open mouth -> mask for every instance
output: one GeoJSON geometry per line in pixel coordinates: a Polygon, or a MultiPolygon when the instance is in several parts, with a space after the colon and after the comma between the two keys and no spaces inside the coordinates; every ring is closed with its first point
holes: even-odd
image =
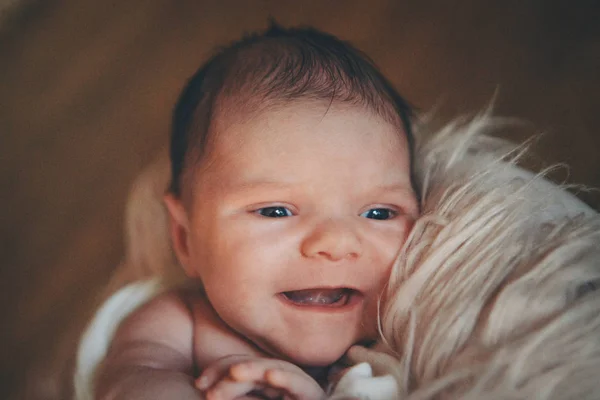
{"type": "Polygon", "coordinates": [[[317,288],[313,289],[308,289],[293,291],[282,292],[281,295],[288,301],[298,306],[327,307],[342,307],[349,304],[351,299],[359,293],[356,290],[348,288],[317,288]]]}

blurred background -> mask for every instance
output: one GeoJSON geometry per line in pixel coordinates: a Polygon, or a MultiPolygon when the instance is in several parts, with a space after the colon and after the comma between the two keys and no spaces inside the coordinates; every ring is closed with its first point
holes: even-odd
{"type": "MultiPolygon", "coordinates": [[[[496,93],[496,113],[528,120],[527,127],[506,133],[507,137],[519,141],[543,132],[534,149],[541,166],[561,161],[570,166],[557,178],[600,188],[600,2],[596,0],[489,0],[425,1],[421,0],[233,1],[224,0],[36,1],[0,0],[0,188],[3,206],[0,215],[2,237],[0,351],[0,399],[68,399],[73,352],[79,335],[123,255],[122,223],[125,199],[131,182],[166,146],[171,109],[184,82],[215,48],[239,37],[244,32],[265,28],[270,15],[283,25],[309,24],[351,41],[370,55],[406,98],[423,112],[436,107],[441,122],[483,109],[496,93]]],[[[583,200],[600,210],[600,194],[581,193],[583,200]]]]}

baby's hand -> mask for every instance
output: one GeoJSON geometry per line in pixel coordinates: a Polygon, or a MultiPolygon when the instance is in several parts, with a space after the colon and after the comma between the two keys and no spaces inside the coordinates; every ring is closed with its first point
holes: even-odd
{"type": "Polygon", "coordinates": [[[319,400],[324,397],[324,393],[317,382],[296,365],[281,360],[244,355],[234,355],[222,358],[215,362],[205,369],[201,375],[196,381],[197,388],[202,391],[207,400],[230,400],[250,394],[256,394],[263,398],[272,399],[309,400],[319,400]]]}

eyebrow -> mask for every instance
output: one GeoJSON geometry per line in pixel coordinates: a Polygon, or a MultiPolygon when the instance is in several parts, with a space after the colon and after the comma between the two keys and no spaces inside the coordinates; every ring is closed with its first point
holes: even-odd
{"type": "Polygon", "coordinates": [[[377,186],[376,189],[382,192],[403,192],[407,194],[412,194],[415,192],[414,191],[411,184],[410,183],[406,184],[402,184],[399,183],[395,184],[390,184],[377,186]]]}
{"type": "MultiPolygon", "coordinates": [[[[269,189],[288,190],[295,186],[295,182],[286,182],[262,180],[236,183],[231,185],[231,189],[235,191],[244,191],[260,189],[269,189]]],[[[411,184],[393,183],[395,184],[387,184],[376,186],[372,188],[373,192],[380,194],[389,193],[396,193],[412,197],[417,197],[411,184]]]]}
{"type": "Polygon", "coordinates": [[[295,186],[293,182],[285,182],[262,180],[254,180],[250,181],[245,181],[231,182],[228,186],[228,191],[230,195],[235,197],[251,195],[255,193],[264,191],[273,194],[279,193],[281,195],[286,195],[290,194],[294,186],[295,186]]]}
{"type": "Polygon", "coordinates": [[[272,181],[256,181],[243,182],[237,183],[233,183],[231,186],[232,189],[237,190],[248,190],[267,187],[285,189],[294,185],[290,182],[288,183],[284,182],[272,181]]]}
{"type": "MultiPolygon", "coordinates": [[[[296,184],[293,182],[283,182],[277,181],[258,180],[246,182],[234,183],[230,186],[235,189],[251,189],[265,187],[284,188],[288,188],[296,184]]],[[[408,194],[414,194],[414,191],[410,183],[406,184],[397,183],[393,184],[387,184],[381,185],[374,187],[374,190],[381,192],[402,192],[408,194]]]]}

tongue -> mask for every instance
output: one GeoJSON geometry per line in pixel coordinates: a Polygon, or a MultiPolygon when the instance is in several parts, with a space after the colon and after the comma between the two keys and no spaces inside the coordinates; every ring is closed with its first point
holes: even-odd
{"type": "Polygon", "coordinates": [[[344,299],[348,292],[347,289],[340,288],[342,289],[310,289],[287,292],[284,293],[288,299],[295,303],[306,305],[329,305],[334,304],[344,299]]]}

